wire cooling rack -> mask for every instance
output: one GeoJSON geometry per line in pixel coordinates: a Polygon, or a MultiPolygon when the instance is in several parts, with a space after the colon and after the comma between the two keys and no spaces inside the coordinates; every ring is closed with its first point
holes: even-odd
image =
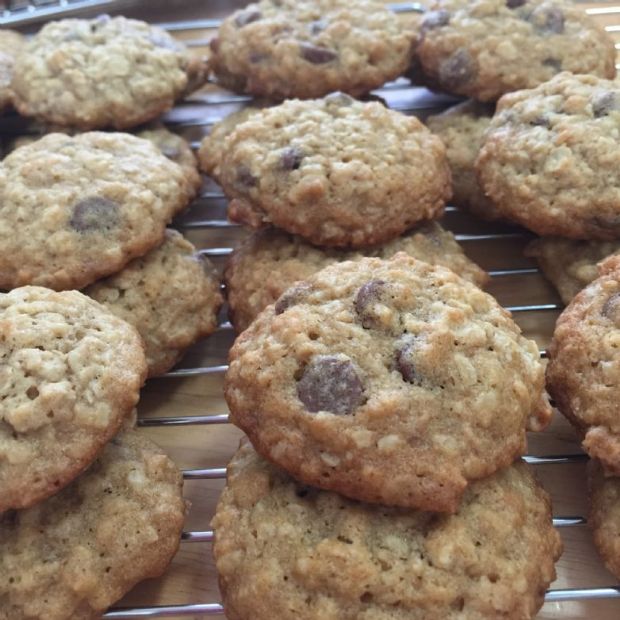
{"type": "MultiPolygon", "coordinates": [[[[490,292],[498,296],[515,316],[528,336],[540,336],[541,356],[545,356],[544,345],[555,317],[563,306],[544,284],[537,268],[512,252],[510,258],[499,260],[504,248],[514,244],[521,247],[529,237],[523,230],[501,225],[482,224],[453,207],[447,207],[444,224],[491,275],[490,292]],[[544,298],[542,302],[530,300],[532,288],[544,298]],[[490,256],[499,263],[489,265],[490,256]],[[542,322],[546,327],[537,329],[542,322]]],[[[186,215],[174,224],[188,236],[201,240],[203,254],[221,265],[238,241],[241,232],[238,225],[226,221],[226,201],[220,189],[207,180],[200,195],[186,215]]],[[[231,94],[212,86],[186,100],[165,117],[166,124],[189,139],[195,148],[214,122],[251,100],[247,97],[231,94]]],[[[17,1],[0,3],[0,25],[15,27],[92,10],[98,11],[116,9],[128,4],[112,0],[40,0],[36,2],[17,1]]],[[[173,392],[180,381],[212,376],[220,379],[227,369],[222,348],[214,354],[210,339],[189,355],[180,367],[156,380],[160,390],[173,392]]],[[[423,117],[455,101],[449,97],[434,95],[423,89],[415,88],[405,79],[400,79],[376,91],[394,109],[423,117]]],[[[115,608],[105,614],[106,619],[223,616],[220,603],[208,601],[182,604],[115,608]]],[[[222,17],[212,16],[208,13],[199,19],[160,23],[181,38],[191,47],[205,47],[222,17]]],[[[142,428],[167,429],[228,424],[227,413],[210,413],[206,415],[189,415],[141,417],[138,423],[142,428]]],[[[607,587],[588,587],[552,588],[545,596],[546,603],[559,604],[569,601],[587,602],[596,599],[620,599],[620,586],[613,584],[611,576],[607,587]]],[[[583,463],[587,458],[572,441],[570,451],[547,455],[529,455],[524,459],[534,466],[568,465],[583,463]]],[[[619,23],[605,26],[610,33],[620,33],[620,7],[605,3],[584,3],[592,15],[605,19],[616,16],[619,23]]],[[[184,469],[185,480],[222,480],[226,472],[223,462],[221,467],[184,469]]],[[[207,529],[192,529],[182,534],[182,543],[211,543],[214,533],[207,529]]],[[[555,515],[553,524],[559,528],[577,528],[586,525],[585,515],[555,515]]],[[[28,128],[15,116],[0,120],[0,130],[5,134],[21,133],[28,128]]],[[[392,10],[403,13],[424,10],[419,3],[398,3],[389,5],[392,10]]],[[[216,336],[232,342],[232,326],[223,318],[216,336]]],[[[591,617],[585,607],[583,614],[574,617],[591,617]]],[[[557,617],[563,617],[560,605],[557,617]]],[[[620,615],[612,612],[611,618],[620,615]]]]}

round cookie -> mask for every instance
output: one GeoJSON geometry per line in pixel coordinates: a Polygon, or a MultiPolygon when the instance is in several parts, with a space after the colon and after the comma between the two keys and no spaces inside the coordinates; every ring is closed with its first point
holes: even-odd
{"type": "Polygon", "coordinates": [[[525,252],[526,256],[536,258],[544,275],[558,291],[563,302],[568,305],[578,292],[598,277],[598,263],[609,256],[620,252],[620,241],[582,241],[566,239],[555,237],[544,237],[532,241],[526,248],[525,252]]]}
{"type": "Polygon", "coordinates": [[[19,33],[15,31],[4,29],[0,29],[0,113],[11,105],[12,98],[11,83],[13,75],[13,70],[15,61],[15,57],[23,47],[26,41],[25,37],[19,33]]]}
{"type": "Polygon", "coordinates": [[[63,134],[49,134],[32,144],[16,149],[3,160],[0,166],[0,203],[3,207],[0,222],[0,288],[8,289],[26,284],[37,284],[55,289],[82,288],[97,279],[118,271],[133,258],[144,254],[163,240],[166,225],[189,201],[187,178],[180,166],[166,158],[149,142],[127,134],[92,132],[71,137],[63,134]]]}
{"type": "Polygon", "coordinates": [[[596,75],[602,78],[614,78],[616,74],[614,40],[578,6],[561,0],[438,0],[425,16],[421,25],[420,41],[416,49],[420,67],[427,82],[431,87],[451,93],[471,97],[480,101],[495,101],[506,93],[539,85],[562,71],[596,75]]]}
{"type": "Polygon", "coordinates": [[[115,435],[138,401],[140,388],[146,376],[146,365],[142,343],[134,328],[111,314],[99,304],[76,291],[55,292],[39,287],[22,287],[0,296],[0,416],[0,512],[28,507],[56,493],[70,482],[94,460],[107,442],[115,435]]]}
{"type": "Polygon", "coordinates": [[[186,508],[182,495],[182,476],[172,461],[154,444],[135,431],[125,431],[111,441],[91,468],[56,496],[32,508],[0,516],[0,593],[2,597],[1,620],[40,618],[47,620],[96,620],[112,604],[143,579],[160,576],[178,549],[186,508]]]}
{"type": "Polygon", "coordinates": [[[571,422],[583,437],[583,447],[591,456],[600,460],[607,471],[616,475],[620,475],[620,417],[618,413],[618,401],[620,397],[620,292],[620,257],[612,256],[601,264],[601,276],[580,292],[558,318],[555,331],[548,352],[547,387],[558,408],[571,422]]]}
{"type": "Polygon", "coordinates": [[[136,259],[119,272],[86,288],[84,292],[107,308],[112,313],[134,326],[142,336],[145,346],[149,377],[164,374],[180,360],[186,348],[215,331],[218,323],[217,316],[223,301],[220,291],[220,283],[214,268],[206,258],[198,255],[195,247],[175,231],[167,229],[164,243],[141,258],[136,259]]]}
{"type": "Polygon", "coordinates": [[[12,85],[15,106],[22,115],[35,117],[48,123],[78,128],[84,130],[109,127],[124,129],[152,120],[173,106],[174,102],[206,81],[207,75],[206,63],[189,52],[185,46],[162,29],[137,20],[103,15],[94,19],[65,19],[48,23],[28,42],[16,61],[12,85]]]}
{"type": "Polygon", "coordinates": [[[380,2],[373,0],[356,0],[355,4],[347,0],[263,0],[235,12],[223,22],[216,37],[211,43],[211,67],[222,85],[235,91],[276,99],[299,98],[303,99],[320,97],[333,91],[342,91],[358,97],[401,75],[409,65],[415,34],[380,2]]]}
{"type": "Polygon", "coordinates": [[[361,247],[390,240],[419,222],[441,216],[445,202],[450,196],[450,176],[443,144],[416,119],[388,109],[378,103],[360,103],[338,92],[320,100],[304,101],[292,100],[254,114],[226,139],[219,177],[222,187],[231,200],[229,207],[229,219],[256,227],[271,224],[323,246],[361,247]]]}
{"type": "Polygon", "coordinates": [[[492,297],[444,267],[430,265],[400,253],[390,260],[367,258],[331,266],[287,290],[274,305],[266,308],[232,346],[224,390],[232,421],[247,433],[258,452],[304,482],[365,501],[440,511],[455,512],[468,484],[508,465],[526,449],[525,430],[544,428],[552,412],[543,394],[544,373],[536,344],[522,337],[519,328],[492,297]]]}
{"type": "Polygon", "coordinates": [[[452,107],[440,114],[428,117],[426,124],[433,133],[441,138],[446,148],[447,159],[451,170],[453,194],[452,201],[454,205],[471,211],[474,215],[489,220],[499,219],[501,215],[480,187],[474,166],[483,138],[484,133],[488,127],[493,113],[493,106],[470,100],[452,107]]]}
{"type": "Polygon", "coordinates": [[[241,448],[228,467],[228,479],[212,523],[215,530],[214,553],[226,616],[230,620],[485,620],[533,618],[542,604],[546,588],[555,578],[554,564],[563,550],[560,538],[552,526],[550,500],[522,462],[474,484],[465,494],[457,515],[444,515],[354,502],[332,493],[301,485],[279,469],[265,462],[247,445],[241,448]]]}
{"type": "Polygon", "coordinates": [[[569,238],[610,240],[620,237],[620,149],[616,136],[620,128],[620,83],[591,76],[562,73],[539,87],[506,95],[500,101],[495,115],[486,134],[476,165],[483,188],[501,213],[542,236],[555,235],[569,238]]]}
{"type": "Polygon", "coordinates": [[[378,247],[364,248],[357,252],[318,248],[305,242],[299,237],[291,235],[277,229],[269,228],[253,233],[231,254],[224,273],[231,321],[238,332],[243,331],[266,306],[273,303],[296,281],[304,280],[325,267],[346,260],[356,260],[365,256],[389,258],[401,250],[413,257],[432,264],[444,265],[456,273],[480,286],[488,281],[488,275],[474,263],[467,258],[451,233],[443,229],[438,223],[432,222],[410,231],[403,236],[378,247]]]}
{"type": "Polygon", "coordinates": [[[606,476],[604,470],[596,460],[592,460],[588,465],[588,479],[590,495],[590,509],[589,524],[593,531],[594,542],[609,571],[620,580],[620,478],[606,476]]]}

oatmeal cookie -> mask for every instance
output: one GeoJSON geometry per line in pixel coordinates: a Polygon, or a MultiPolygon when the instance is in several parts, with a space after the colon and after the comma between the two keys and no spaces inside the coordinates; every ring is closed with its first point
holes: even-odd
{"type": "Polygon", "coordinates": [[[28,507],[59,491],[88,466],[119,429],[138,401],[140,388],[146,376],[146,365],[142,343],[135,329],[112,315],[99,304],[76,291],[56,292],[39,287],[22,287],[0,296],[0,480],[0,512],[28,507]]]}
{"type": "Polygon", "coordinates": [[[523,463],[516,464],[472,485],[454,516],[353,502],[333,493],[299,484],[282,470],[265,462],[247,445],[242,447],[229,465],[227,485],[222,494],[212,524],[215,529],[214,553],[226,615],[229,620],[494,620],[501,618],[530,620],[542,605],[545,590],[555,577],[554,563],[562,551],[560,538],[551,521],[550,499],[523,463]]]}
{"type": "Polygon", "coordinates": [[[136,327],[145,342],[149,377],[164,374],[180,360],[185,350],[191,345],[214,332],[217,327],[217,315],[223,300],[220,291],[220,283],[214,268],[208,260],[196,253],[196,248],[175,231],[167,229],[164,243],[141,258],[135,259],[120,272],[94,284],[85,289],[85,293],[103,305],[112,313],[136,327]]]}
{"type": "Polygon", "coordinates": [[[450,108],[441,114],[430,116],[427,120],[427,126],[433,133],[441,138],[446,148],[447,159],[451,170],[453,194],[452,201],[454,205],[471,211],[474,215],[489,220],[500,219],[501,215],[480,187],[474,165],[483,140],[483,136],[490,122],[495,107],[470,100],[450,108]]]}
{"type": "Polygon", "coordinates": [[[27,510],[5,513],[0,518],[0,620],[29,620],[35,618],[50,620],[95,620],[101,618],[103,612],[141,580],[161,575],[178,549],[186,507],[182,495],[182,476],[172,461],[154,444],[135,431],[127,430],[108,444],[99,459],[79,478],[53,498],[27,510]]]}
{"type": "Polygon", "coordinates": [[[303,280],[327,266],[347,260],[355,260],[367,255],[388,258],[401,251],[428,263],[444,265],[468,280],[480,286],[486,284],[488,277],[486,273],[466,257],[453,235],[434,222],[426,224],[407,233],[403,236],[380,246],[364,248],[356,252],[318,248],[307,243],[299,237],[271,228],[256,232],[249,236],[240,247],[235,250],[229,259],[224,273],[231,320],[238,332],[243,331],[265,307],[277,300],[284,291],[297,281],[303,280]]]}
{"type": "Polygon", "coordinates": [[[401,75],[407,69],[416,33],[382,4],[374,0],[357,0],[353,3],[348,0],[262,0],[237,11],[223,22],[216,37],[211,43],[211,66],[222,85],[233,90],[275,99],[319,97],[336,90],[359,96],[401,75]]]}
{"type": "Polygon", "coordinates": [[[320,100],[304,101],[292,100],[257,113],[236,128],[226,139],[219,177],[224,190],[231,200],[229,207],[229,219],[257,227],[270,223],[291,233],[298,234],[318,245],[359,247],[388,241],[421,221],[439,217],[450,194],[450,176],[443,144],[416,119],[388,109],[378,103],[361,103],[340,92],[320,100]]]}
{"type": "Polygon", "coordinates": [[[620,148],[616,136],[620,129],[620,83],[591,76],[563,73],[538,87],[506,95],[500,101],[484,140],[476,165],[483,188],[501,213],[542,236],[553,235],[571,238],[610,240],[620,237],[620,148]]]}
{"type": "Polygon", "coordinates": [[[555,237],[544,237],[532,241],[526,248],[525,255],[536,258],[544,275],[558,291],[563,302],[568,305],[578,292],[598,277],[598,263],[613,254],[620,252],[620,241],[582,241],[566,239],[555,237]]]}
{"type": "Polygon", "coordinates": [[[620,476],[620,417],[618,413],[618,401],[620,397],[620,256],[611,256],[599,266],[601,275],[578,294],[560,316],[548,352],[550,360],[547,369],[547,386],[559,409],[571,422],[583,437],[583,447],[591,456],[600,460],[606,470],[620,476]]]}
{"type": "Polygon", "coordinates": [[[258,452],[300,480],[359,500],[454,513],[468,484],[508,465],[526,449],[525,428],[540,429],[548,422],[551,410],[543,394],[544,373],[536,344],[522,337],[519,328],[493,298],[445,267],[433,266],[400,253],[390,260],[367,258],[331,266],[287,290],[275,304],[265,309],[233,345],[224,389],[232,421],[247,433],[258,452]]]}
{"type": "Polygon", "coordinates": [[[137,20],[103,15],[94,19],[65,19],[48,23],[28,42],[16,61],[11,85],[15,105],[21,115],[34,117],[45,122],[85,130],[109,127],[124,129],[152,120],[168,109],[189,90],[199,87],[207,78],[207,63],[189,52],[185,46],[162,29],[137,20]]]}
{"type": "Polygon", "coordinates": [[[604,78],[614,78],[616,53],[613,39],[580,7],[564,0],[438,0],[425,16],[421,24],[420,39],[416,52],[425,80],[431,87],[451,93],[471,97],[480,101],[495,101],[505,93],[537,86],[562,71],[578,74],[591,74],[604,78]]]}
{"type": "Polygon", "coordinates": [[[166,158],[149,142],[127,134],[91,132],[72,137],[62,134],[49,134],[32,144],[16,149],[3,160],[0,169],[0,286],[6,289],[27,284],[35,284],[57,289],[81,288],[100,278],[120,270],[132,259],[145,253],[162,242],[167,222],[189,202],[187,179],[180,166],[166,158]]]}
{"type": "Polygon", "coordinates": [[[13,72],[16,55],[19,53],[25,44],[26,40],[21,34],[15,31],[4,29],[0,29],[0,112],[11,105],[11,83],[13,76],[13,72]]]}

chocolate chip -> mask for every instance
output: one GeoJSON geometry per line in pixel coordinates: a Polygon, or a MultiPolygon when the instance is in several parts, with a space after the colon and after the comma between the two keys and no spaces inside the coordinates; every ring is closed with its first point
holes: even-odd
{"type": "Polygon", "coordinates": [[[319,493],[317,489],[313,487],[306,485],[296,485],[295,493],[297,497],[304,499],[312,499],[316,497],[319,493]]]}
{"type": "Polygon", "coordinates": [[[555,72],[560,72],[562,69],[562,61],[558,59],[549,57],[543,60],[542,64],[545,66],[552,68],[555,72]]]}
{"type": "Polygon", "coordinates": [[[560,34],[564,32],[565,26],[565,17],[563,12],[560,8],[553,6],[535,11],[531,14],[530,19],[533,22],[540,32],[548,34],[560,34]]]}
{"type": "Polygon", "coordinates": [[[478,71],[477,63],[466,49],[460,48],[441,64],[439,70],[439,78],[440,84],[449,90],[458,89],[474,79],[478,71]]]}
{"type": "Polygon", "coordinates": [[[336,52],[326,48],[320,47],[305,43],[301,43],[299,47],[302,58],[313,64],[325,64],[334,61],[338,56],[336,52]]]}
{"type": "Polygon", "coordinates": [[[309,412],[326,411],[338,415],[345,415],[353,413],[357,408],[365,402],[364,389],[353,362],[344,356],[326,355],[320,355],[313,358],[305,368],[301,378],[297,384],[297,392],[299,398],[309,412]]]}
{"type": "Polygon", "coordinates": [[[526,4],[527,0],[506,0],[506,6],[511,9],[517,8],[522,6],[526,4]]]}
{"type": "Polygon", "coordinates": [[[247,166],[242,164],[237,168],[236,175],[235,183],[234,184],[236,189],[240,191],[245,192],[254,187],[258,184],[258,178],[253,175],[251,171],[247,166]]]}
{"type": "Polygon", "coordinates": [[[616,92],[610,91],[606,91],[608,92],[598,93],[592,97],[592,108],[594,116],[598,118],[608,115],[612,111],[620,110],[620,98],[618,97],[616,92]]]}
{"type": "Polygon", "coordinates": [[[351,106],[355,101],[355,99],[347,94],[338,91],[329,94],[324,97],[325,102],[331,105],[336,105],[340,106],[345,107],[351,106]]]}
{"type": "Polygon", "coordinates": [[[388,290],[389,286],[384,280],[371,280],[362,286],[358,291],[354,300],[354,307],[357,314],[363,327],[368,329],[377,325],[377,319],[372,312],[372,307],[375,303],[380,302],[388,290]]]}
{"type": "Polygon", "coordinates": [[[415,364],[413,359],[416,347],[416,338],[410,335],[404,337],[397,346],[396,353],[396,367],[405,381],[409,383],[420,383],[421,377],[416,370],[415,364]]]}
{"type": "Polygon", "coordinates": [[[249,61],[253,64],[257,64],[263,62],[269,58],[269,54],[259,53],[251,53],[249,56],[249,61]]]}
{"type": "Polygon", "coordinates": [[[241,12],[237,14],[234,20],[236,26],[241,28],[251,23],[261,19],[262,15],[260,11],[256,10],[246,10],[241,12]]]}
{"type": "Polygon", "coordinates": [[[109,199],[102,197],[90,197],[80,201],[73,206],[72,216],[69,221],[70,226],[79,233],[96,232],[110,230],[119,226],[120,220],[119,205],[115,202],[109,199]]]}
{"type": "Polygon", "coordinates": [[[551,128],[551,122],[548,116],[544,114],[540,114],[529,121],[530,126],[541,126],[547,128],[551,128]]]}
{"type": "Polygon", "coordinates": [[[298,147],[287,147],[280,153],[280,169],[287,171],[298,170],[304,157],[304,152],[298,147]]]}
{"type": "Polygon", "coordinates": [[[608,298],[603,305],[601,309],[601,314],[605,317],[609,319],[618,326],[620,326],[620,293],[615,293],[608,298]]]}
{"type": "Polygon", "coordinates": [[[437,28],[442,27],[449,24],[450,20],[450,12],[444,9],[441,10],[433,11],[427,13],[422,23],[421,27],[423,31],[437,28]]]}
{"type": "Polygon", "coordinates": [[[329,23],[325,20],[318,20],[310,23],[309,25],[309,29],[312,35],[316,35],[320,33],[326,29],[329,23]]]}
{"type": "Polygon", "coordinates": [[[283,313],[291,307],[301,302],[305,298],[312,289],[312,285],[302,282],[286,290],[275,303],[274,311],[277,316],[283,313]]]}

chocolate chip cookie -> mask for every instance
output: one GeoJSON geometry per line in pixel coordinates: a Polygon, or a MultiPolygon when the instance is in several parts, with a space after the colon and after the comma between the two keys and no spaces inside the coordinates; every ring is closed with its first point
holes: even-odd
{"type": "Polygon", "coordinates": [[[424,78],[431,87],[451,93],[471,97],[480,101],[495,101],[505,93],[537,86],[562,71],[578,74],[590,74],[610,79],[616,76],[614,42],[608,34],[578,6],[562,0],[438,0],[422,21],[417,54],[424,78]]]}
{"type": "Polygon", "coordinates": [[[568,305],[577,293],[598,277],[598,263],[609,256],[620,252],[620,241],[581,241],[564,239],[557,237],[544,237],[531,242],[526,249],[525,255],[536,258],[544,275],[554,286],[558,291],[563,302],[568,305]]]}
{"type": "Polygon", "coordinates": [[[189,201],[187,178],[180,166],[166,158],[149,142],[127,134],[91,132],[72,137],[62,134],[49,134],[32,144],[16,149],[5,158],[0,166],[0,280],[0,288],[8,289],[26,284],[36,284],[56,289],[81,288],[124,267],[132,259],[143,254],[163,241],[166,225],[189,201]]]}
{"type": "Polygon", "coordinates": [[[569,238],[610,240],[620,237],[620,148],[616,136],[620,128],[620,83],[591,76],[563,73],[538,87],[506,95],[500,101],[484,140],[476,165],[483,188],[501,213],[542,236],[555,235],[569,238]]]}
{"type": "Polygon", "coordinates": [[[59,491],[88,466],[119,429],[138,401],[140,388],[146,376],[146,365],[142,343],[135,329],[111,314],[99,304],[76,291],[56,292],[39,287],[22,287],[0,296],[0,497],[0,513],[9,509],[28,507],[59,491]]]}
{"type": "Polygon", "coordinates": [[[612,256],[601,264],[601,276],[580,292],[573,300],[558,319],[554,335],[548,351],[550,360],[547,370],[547,382],[549,391],[559,409],[571,422],[583,437],[583,447],[593,457],[599,459],[607,470],[616,475],[620,474],[620,418],[618,414],[618,403],[620,392],[620,257],[612,256]]]}
{"type": "Polygon", "coordinates": [[[338,90],[358,96],[380,86],[385,82],[400,76],[407,68],[411,55],[415,34],[381,3],[374,0],[358,0],[354,3],[344,0],[263,0],[237,11],[224,21],[211,45],[211,66],[221,84],[233,90],[275,99],[320,97],[330,92],[338,90]]]}
{"type": "Polygon", "coordinates": [[[137,20],[103,15],[95,19],[66,19],[48,23],[27,44],[16,60],[12,84],[14,103],[21,115],[34,117],[48,123],[78,128],[83,130],[110,127],[122,130],[152,120],[173,106],[174,102],[206,81],[207,67],[204,61],[190,53],[186,47],[162,29],[137,20]]]}
{"type": "Polygon", "coordinates": [[[25,44],[26,39],[19,33],[11,30],[1,29],[0,32],[0,113],[11,104],[11,83],[13,76],[13,70],[16,56],[25,44]]]}
{"type": "Polygon", "coordinates": [[[56,496],[28,510],[5,513],[0,518],[0,620],[12,620],[38,618],[49,620],[96,620],[110,606],[141,580],[161,575],[178,548],[186,509],[182,496],[182,477],[175,465],[158,447],[135,431],[125,431],[109,443],[99,459],[81,476],[56,496]]]}
{"type": "Polygon", "coordinates": [[[231,620],[371,620],[496,620],[500,618],[533,618],[541,606],[546,588],[555,578],[554,564],[563,548],[558,533],[552,528],[550,499],[522,462],[473,484],[465,494],[457,515],[446,515],[353,502],[338,495],[298,483],[283,471],[260,458],[247,444],[241,448],[228,467],[228,479],[212,523],[216,531],[214,553],[226,615],[231,620]]]}
{"type": "Polygon", "coordinates": [[[599,552],[603,559],[608,570],[620,580],[620,478],[605,476],[604,470],[597,461],[593,460],[588,464],[588,477],[591,503],[590,510],[589,524],[593,531],[594,541],[599,552]]]}
{"type": "Polygon", "coordinates": [[[225,391],[232,421],[247,433],[258,452],[304,482],[365,501],[454,513],[468,484],[510,464],[525,448],[525,428],[539,429],[547,424],[551,411],[543,395],[544,373],[536,344],[522,337],[519,328],[492,297],[444,267],[430,265],[400,253],[390,260],[366,258],[330,266],[286,291],[276,303],[263,311],[231,348],[225,391]]]}
{"type": "Polygon", "coordinates": [[[438,115],[427,118],[427,125],[432,132],[440,137],[446,147],[446,153],[452,176],[453,197],[451,202],[456,206],[469,210],[476,216],[489,220],[496,220],[502,216],[486,196],[479,185],[474,165],[482,142],[484,133],[488,127],[494,110],[493,106],[470,100],[457,105],[438,115]]]}
{"type": "Polygon", "coordinates": [[[256,232],[246,239],[242,245],[233,252],[227,264],[224,274],[231,319],[237,331],[243,331],[265,307],[277,300],[283,292],[297,281],[303,280],[327,266],[347,260],[356,260],[365,256],[375,256],[388,259],[400,251],[428,263],[444,265],[468,280],[482,286],[488,281],[488,275],[474,263],[467,258],[452,234],[433,222],[417,228],[401,237],[380,246],[364,248],[357,252],[318,248],[305,242],[299,237],[271,228],[256,232]]]}
{"type": "Polygon", "coordinates": [[[84,292],[107,308],[112,313],[136,327],[144,341],[148,366],[148,375],[152,377],[165,373],[181,359],[185,350],[191,345],[215,331],[217,327],[217,315],[223,300],[220,291],[220,283],[214,268],[208,260],[196,253],[196,248],[175,231],[167,229],[164,243],[141,258],[136,259],[119,272],[86,288],[84,292]]]}
{"type": "Polygon", "coordinates": [[[319,100],[304,101],[292,100],[275,107],[257,112],[233,131],[225,141],[219,176],[222,187],[231,200],[229,207],[229,219],[256,227],[271,224],[304,237],[316,245],[360,247],[390,240],[419,222],[439,216],[450,193],[450,176],[443,144],[416,119],[388,109],[378,103],[361,103],[342,93],[336,93],[319,100]]]}

